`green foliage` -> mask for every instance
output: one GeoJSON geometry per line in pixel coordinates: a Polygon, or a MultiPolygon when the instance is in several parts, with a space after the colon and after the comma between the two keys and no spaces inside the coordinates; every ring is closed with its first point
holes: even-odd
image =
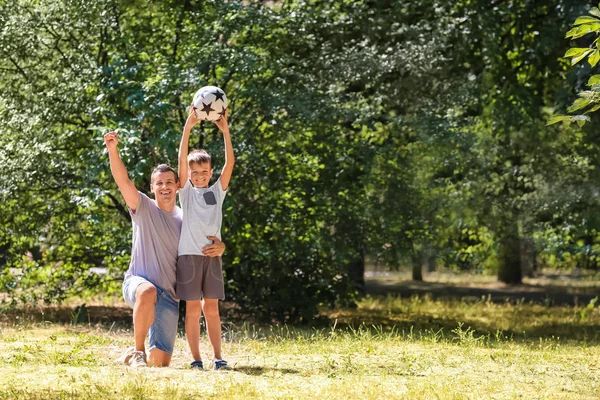
{"type": "MultiPolygon", "coordinates": [[[[587,12],[592,16],[582,16],[577,18],[573,24],[573,28],[567,32],[566,37],[576,41],[588,43],[586,39],[593,35],[593,41],[589,43],[589,47],[575,47],[570,49],[565,53],[564,57],[571,57],[571,65],[575,65],[585,58],[593,69],[600,60],[600,48],[598,43],[600,31],[600,12],[598,7],[592,7],[587,12]]],[[[589,80],[587,84],[591,90],[581,91],[578,93],[579,97],[566,109],[570,113],[574,113],[587,108],[583,115],[568,116],[564,115],[557,115],[549,119],[547,124],[550,125],[561,122],[568,124],[575,122],[581,127],[591,119],[585,114],[592,113],[600,109],[600,76],[594,75],[589,80]]]]}
{"type": "MultiPolygon", "coordinates": [[[[595,268],[595,249],[600,224],[594,192],[600,137],[565,125],[590,121],[598,103],[599,75],[593,75],[570,110],[584,115],[550,117],[568,124],[546,128],[549,115],[572,101],[565,77],[583,82],[580,71],[565,66],[562,34],[587,3],[558,0],[542,4],[530,1],[321,2],[294,0],[265,5],[261,2],[153,2],[107,0],[51,2],[0,0],[0,70],[0,165],[0,288],[12,302],[59,301],[74,295],[85,297],[97,291],[117,292],[128,263],[131,239],[129,215],[109,171],[101,135],[108,129],[119,129],[121,155],[137,188],[148,191],[150,170],[158,163],[174,164],[187,106],[198,87],[213,83],[228,92],[236,168],[224,209],[223,238],[228,247],[224,262],[228,297],[244,311],[279,321],[309,320],[324,306],[353,303],[363,290],[363,274],[367,257],[394,269],[411,262],[418,269],[424,259],[436,259],[451,268],[499,274],[512,282],[521,277],[518,256],[520,239],[535,238],[541,259],[554,267],[581,265],[595,268]]],[[[212,124],[203,124],[192,136],[192,147],[205,147],[213,156],[217,170],[223,162],[222,141],[212,124]]],[[[598,28],[595,7],[585,19],[578,19],[570,37],[579,41],[598,28]]],[[[598,43],[578,43],[567,56],[599,62],[598,43]]]]}
{"type": "Polygon", "coordinates": [[[593,313],[595,307],[598,308],[596,304],[598,301],[598,297],[596,297],[591,300],[590,301],[587,306],[580,309],[579,312],[579,318],[583,321],[589,319],[589,313],[593,313]]]}

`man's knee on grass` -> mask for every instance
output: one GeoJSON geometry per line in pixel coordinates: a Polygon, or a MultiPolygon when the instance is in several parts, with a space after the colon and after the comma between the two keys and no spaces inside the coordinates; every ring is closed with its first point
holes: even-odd
{"type": "Polygon", "coordinates": [[[149,354],[148,363],[149,366],[158,367],[169,367],[172,356],[169,354],[159,349],[155,348],[155,349],[150,350],[149,354]]]}

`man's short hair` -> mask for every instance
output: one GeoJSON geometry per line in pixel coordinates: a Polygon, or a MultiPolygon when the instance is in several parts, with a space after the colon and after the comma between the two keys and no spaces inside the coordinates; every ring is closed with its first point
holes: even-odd
{"type": "Polygon", "coordinates": [[[169,172],[169,171],[173,173],[175,177],[175,181],[178,183],[179,179],[178,175],[174,169],[166,164],[159,164],[153,171],[151,175],[151,181],[152,185],[154,182],[154,178],[155,174],[165,172],[169,172]]]}
{"type": "Polygon", "coordinates": [[[207,162],[212,167],[211,157],[210,156],[204,149],[199,149],[201,150],[194,150],[188,154],[188,165],[192,165],[190,164],[195,163],[201,164],[207,162]]]}

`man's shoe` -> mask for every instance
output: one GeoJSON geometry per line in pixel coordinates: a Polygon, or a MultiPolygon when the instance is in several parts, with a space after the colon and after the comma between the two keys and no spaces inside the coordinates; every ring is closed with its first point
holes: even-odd
{"type": "Polygon", "coordinates": [[[121,363],[126,365],[130,365],[130,361],[132,357],[135,352],[135,347],[129,347],[118,359],[117,357],[116,362],[121,363]]]}
{"type": "Polygon", "coordinates": [[[133,354],[130,359],[128,365],[135,368],[140,367],[145,367],[147,366],[146,355],[144,351],[134,351],[133,354]]]}
{"type": "Polygon", "coordinates": [[[213,370],[228,369],[228,365],[226,361],[224,360],[215,360],[213,366],[213,370]]]}

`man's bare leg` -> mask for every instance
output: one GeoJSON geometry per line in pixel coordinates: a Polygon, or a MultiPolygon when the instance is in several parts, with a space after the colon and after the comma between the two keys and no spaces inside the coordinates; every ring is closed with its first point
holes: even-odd
{"type": "Polygon", "coordinates": [[[151,283],[141,283],[136,290],[136,300],[133,311],[134,336],[135,340],[135,347],[136,351],[145,351],[145,342],[148,332],[154,321],[155,317],[155,309],[157,294],[156,288],[151,283]]]}

